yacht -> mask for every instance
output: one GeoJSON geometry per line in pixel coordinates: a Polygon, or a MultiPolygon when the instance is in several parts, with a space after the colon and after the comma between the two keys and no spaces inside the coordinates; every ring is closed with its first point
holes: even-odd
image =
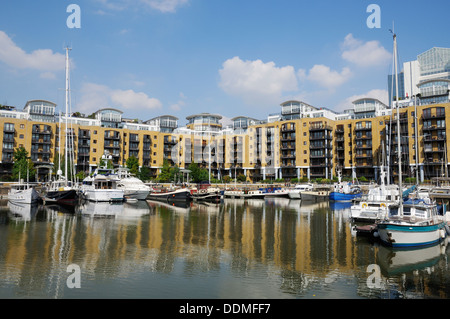
{"type": "Polygon", "coordinates": [[[112,169],[105,168],[101,168],[95,170],[94,174],[85,178],[82,183],[81,190],[83,195],[85,199],[95,202],[119,202],[124,201],[124,190],[117,187],[117,186],[120,181],[117,174],[116,175],[112,169]]]}
{"type": "Polygon", "coordinates": [[[293,188],[288,190],[288,195],[290,199],[302,199],[301,197],[301,193],[304,192],[309,191],[313,191],[314,188],[312,184],[299,184],[301,185],[297,185],[293,188]]]}
{"type": "Polygon", "coordinates": [[[128,169],[120,168],[118,171],[118,176],[119,180],[117,183],[117,188],[124,190],[124,196],[125,200],[135,199],[138,200],[145,200],[150,192],[151,188],[143,183],[139,178],[132,176],[128,169]]]}
{"type": "Polygon", "coordinates": [[[388,207],[397,203],[401,200],[400,192],[398,185],[386,185],[384,181],[386,173],[382,167],[381,169],[381,180],[380,185],[370,187],[367,195],[363,195],[360,200],[355,203],[351,206],[351,214],[350,216],[353,221],[374,222],[385,217],[388,211],[388,207]]]}

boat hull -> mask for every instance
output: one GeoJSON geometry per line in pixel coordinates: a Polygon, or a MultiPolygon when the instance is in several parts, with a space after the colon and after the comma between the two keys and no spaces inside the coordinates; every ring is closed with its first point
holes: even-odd
{"type": "Polygon", "coordinates": [[[77,202],[78,198],[79,198],[78,193],[76,190],[72,189],[71,190],[55,191],[50,191],[45,195],[44,200],[46,202],[54,202],[64,204],[71,204],[77,202]]]}
{"type": "Polygon", "coordinates": [[[251,193],[247,193],[243,191],[225,191],[223,196],[227,198],[247,199],[263,199],[265,198],[267,194],[260,192],[251,193]]]}
{"type": "Polygon", "coordinates": [[[323,201],[327,200],[329,196],[328,195],[326,192],[308,191],[304,191],[306,192],[301,192],[301,200],[304,201],[311,201],[315,202],[319,201],[323,201]]]}
{"type": "Polygon", "coordinates": [[[377,226],[377,231],[380,239],[383,244],[394,248],[416,248],[429,246],[437,244],[446,238],[445,222],[442,222],[431,225],[406,225],[380,222],[377,226]]]}
{"type": "Polygon", "coordinates": [[[10,192],[8,195],[8,200],[16,204],[34,204],[38,202],[40,197],[36,190],[34,188],[30,188],[28,189],[10,192]]]}
{"type": "Polygon", "coordinates": [[[292,199],[301,199],[301,196],[300,191],[289,191],[288,194],[289,198],[292,199]]]}
{"type": "Polygon", "coordinates": [[[356,198],[360,197],[363,195],[360,193],[352,194],[336,192],[331,192],[329,195],[329,200],[332,201],[336,201],[347,202],[351,201],[356,198]]]}
{"type": "Polygon", "coordinates": [[[148,196],[147,197],[148,200],[166,201],[190,201],[192,198],[190,192],[187,190],[181,190],[183,191],[163,192],[150,192],[148,196]]]}
{"type": "Polygon", "coordinates": [[[117,202],[124,201],[124,192],[123,190],[115,189],[90,189],[84,191],[84,195],[87,200],[94,202],[117,202]]]}
{"type": "Polygon", "coordinates": [[[131,199],[144,200],[146,199],[150,192],[149,190],[135,190],[127,189],[129,190],[124,190],[124,197],[128,199],[131,198],[131,199]]]}

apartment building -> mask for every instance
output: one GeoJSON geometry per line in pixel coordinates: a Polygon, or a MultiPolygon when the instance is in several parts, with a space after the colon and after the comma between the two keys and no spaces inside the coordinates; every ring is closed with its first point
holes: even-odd
{"type": "Polygon", "coordinates": [[[122,111],[111,108],[101,109],[88,116],[80,115],[67,117],[63,114],[55,114],[55,103],[39,100],[29,101],[21,112],[10,106],[0,110],[0,132],[3,143],[1,151],[0,176],[4,179],[11,175],[14,149],[24,146],[37,169],[38,181],[47,181],[56,171],[57,157],[68,151],[73,151],[76,170],[90,173],[98,166],[103,155],[110,154],[114,167],[125,166],[128,158],[132,156],[137,157],[140,166],[149,168],[152,177],[157,177],[165,161],[186,170],[192,162],[207,169],[214,178],[221,179],[225,176],[235,177],[243,174],[249,181],[307,179],[333,179],[339,171],[344,177],[377,180],[382,166],[389,167],[388,176],[390,181],[395,182],[398,178],[398,150],[401,149],[402,178],[417,177],[422,181],[447,174],[448,168],[447,128],[450,115],[446,111],[450,103],[437,103],[425,105],[399,104],[400,148],[397,137],[397,109],[392,109],[375,99],[368,98],[354,101],[352,107],[343,113],[336,113],[325,108],[317,108],[300,101],[287,101],[281,104],[281,112],[267,116],[267,120],[260,120],[245,116],[238,116],[232,119],[230,125],[224,126],[221,122],[222,117],[216,114],[204,113],[187,116],[187,126],[178,126],[179,119],[170,115],[164,115],[145,121],[137,119],[124,119],[122,111]]]}

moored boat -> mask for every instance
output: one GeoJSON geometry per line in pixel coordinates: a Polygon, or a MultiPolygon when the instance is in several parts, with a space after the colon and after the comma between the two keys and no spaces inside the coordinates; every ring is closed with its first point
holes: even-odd
{"type": "Polygon", "coordinates": [[[207,187],[193,188],[190,190],[192,199],[194,200],[211,201],[220,201],[222,194],[221,196],[221,191],[220,189],[216,187],[212,187],[208,185],[205,186],[207,187]]]}
{"type": "Polygon", "coordinates": [[[314,188],[312,184],[299,184],[301,185],[296,185],[295,187],[288,190],[288,195],[290,199],[302,199],[301,196],[302,192],[311,191],[313,191],[314,188]]]}
{"type": "Polygon", "coordinates": [[[153,189],[149,194],[147,197],[148,200],[155,200],[169,202],[173,201],[184,202],[182,201],[187,202],[192,200],[191,194],[189,190],[190,189],[185,188],[177,189],[174,190],[161,188],[162,189],[153,189]]]}
{"type": "Polygon", "coordinates": [[[362,196],[362,192],[360,187],[349,182],[343,182],[341,178],[341,174],[339,170],[338,171],[338,182],[334,183],[332,192],[330,192],[329,196],[329,200],[332,201],[342,201],[349,202],[357,198],[362,196]]]}
{"type": "Polygon", "coordinates": [[[381,179],[380,185],[374,186],[370,188],[367,194],[362,196],[359,201],[358,201],[351,206],[351,218],[353,221],[366,222],[374,222],[385,217],[388,211],[388,206],[398,203],[401,199],[399,188],[397,185],[385,185],[385,172],[382,166],[381,171],[381,179]]]}
{"type": "Polygon", "coordinates": [[[396,248],[408,248],[423,247],[433,245],[439,243],[447,237],[445,217],[438,214],[437,207],[434,203],[428,202],[422,199],[411,199],[400,204],[390,205],[388,216],[383,220],[377,222],[377,232],[380,239],[383,244],[396,248]]]}
{"type": "Polygon", "coordinates": [[[8,200],[14,203],[19,204],[33,204],[38,202],[40,198],[39,194],[35,188],[35,184],[19,182],[18,183],[14,183],[10,185],[10,189],[8,193],[8,200]]]}
{"type": "Polygon", "coordinates": [[[83,195],[87,200],[95,202],[119,202],[124,201],[124,190],[116,188],[119,181],[118,176],[114,173],[112,169],[102,168],[96,170],[92,176],[89,176],[84,179],[81,188],[83,195]]]}
{"type": "Polygon", "coordinates": [[[231,198],[250,199],[264,199],[266,195],[262,190],[240,190],[233,189],[229,190],[225,190],[223,196],[226,198],[231,198]]]}
{"type": "Polygon", "coordinates": [[[122,168],[118,170],[118,176],[119,180],[117,183],[117,188],[124,190],[124,198],[129,201],[133,199],[138,200],[145,200],[150,192],[150,187],[144,184],[140,179],[136,177],[131,175],[131,173],[126,169],[122,168]]]}

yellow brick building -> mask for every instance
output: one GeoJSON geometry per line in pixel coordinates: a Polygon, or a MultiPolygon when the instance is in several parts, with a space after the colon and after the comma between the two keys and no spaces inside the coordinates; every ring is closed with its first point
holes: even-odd
{"type": "MultiPolygon", "coordinates": [[[[234,117],[230,126],[222,127],[220,115],[202,113],[187,117],[188,123],[186,127],[178,127],[177,118],[170,115],[165,115],[146,121],[124,119],[120,110],[110,108],[97,111],[91,116],[66,117],[55,114],[55,104],[49,101],[37,100],[29,101],[22,112],[10,107],[0,111],[0,137],[2,141],[0,175],[5,180],[11,175],[14,149],[23,146],[38,169],[37,176],[38,181],[46,181],[58,168],[54,166],[60,153],[66,154],[66,130],[68,139],[67,149],[73,151],[77,171],[91,172],[99,165],[102,155],[108,153],[116,167],[125,166],[128,158],[135,155],[141,167],[149,167],[152,177],[157,177],[165,159],[174,165],[187,169],[190,163],[198,163],[200,167],[209,169],[213,177],[221,179],[225,176],[245,175],[248,181],[305,179],[334,178],[339,170],[343,176],[378,180],[381,165],[390,167],[388,175],[392,181],[398,180],[397,110],[381,107],[382,112],[374,111],[373,105],[379,102],[368,99],[355,101],[355,114],[337,114],[329,110],[316,108],[299,101],[288,101],[281,104],[282,112],[263,121],[243,116],[234,117]]],[[[447,174],[449,157],[446,129],[449,125],[450,116],[447,111],[450,102],[427,105],[410,105],[399,108],[402,158],[402,173],[404,178],[418,176],[421,181],[447,174]]]]}

